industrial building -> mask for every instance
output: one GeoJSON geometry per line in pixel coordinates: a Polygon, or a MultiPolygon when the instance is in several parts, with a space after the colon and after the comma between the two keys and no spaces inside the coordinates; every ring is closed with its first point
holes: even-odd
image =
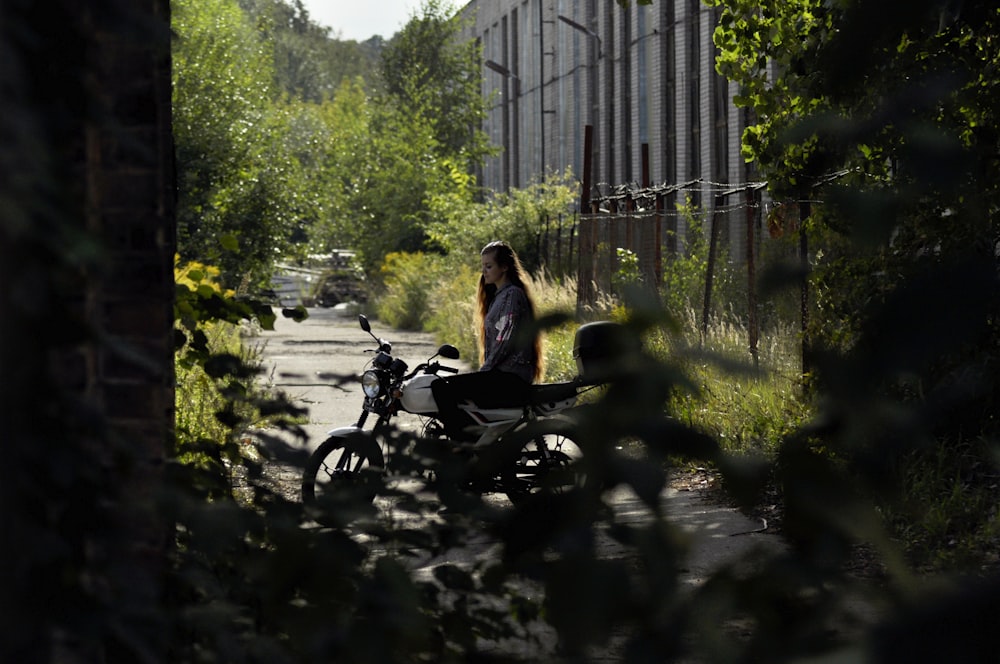
{"type": "Polygon", "coordinates": [[[492,101],[485,129],[495,144],[503,147],[502,153],[488,160],[479,174],[481,184],[498,191],[522,187],[569,168],[581,181],[585,172],[586,126],[593,127],[589,171],[592,199],[610,193],[617,185],[671,185],[699,181],[706,186],[691,185],[688,190],[698,204],[711,205],[704,195],[715,184],[728,186],[753,180],[753,174],[740,155],[740,137],[747,123],[747,112],[732,105],[736,87],[716,72],[712,35],[721,9],[707,7],[699,0],[658,0],[650,5],[621,6],[611,0],[472,0],[459,12],[466,24],[464,36],[481,41],[484,63],[484,94],[492,101]]]}

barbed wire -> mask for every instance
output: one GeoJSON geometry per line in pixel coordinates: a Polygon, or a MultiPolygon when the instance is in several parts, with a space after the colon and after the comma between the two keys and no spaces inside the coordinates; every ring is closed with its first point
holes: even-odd
{"type": "MultiPolygon", "coordinates": [[[[633,215],[638,212],[650,211],[642,204],[651,200],[680,193],[696,194],[713,198],[726,197],[750,191],[754,192],[766,189],[769,183],[765,181],[751,181],[735,183],[716,182],[702,178],[698,178],[680,183],[661,183],[644,187],[635,182],[613,185],[605,182],[594,184],[591,189],[598,194],[591,197],[591,203],[597,205],[601,215],[611,213],[613,210],[601,208],[601,204],[612,204],[617,208],[620,203],[632,203],[636,206],[630,211],[633,215]],[[610,189],[608,193],[601,192],[610,189]]],[[[811,190],[819,187],[858,171],[854,169],[844,169],[814,178],[811,190]]],[[[809,198],[799,198],[794,200],[776,201],[768,201],[769,204],[809,203],[818,204],[823,200],[809,198]]],[[[750,205],[746,202],[738,204],[713,205],[711,209],[718,210],[738,209],[750,205]]],[[[659,214],[675,214],[677,211],[659,210],[659,214]]]]}

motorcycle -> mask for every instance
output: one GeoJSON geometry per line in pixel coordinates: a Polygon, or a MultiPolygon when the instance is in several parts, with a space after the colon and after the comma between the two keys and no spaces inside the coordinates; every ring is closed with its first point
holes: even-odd
{"type": "Polygon", "coordinates": [[[326,494],[342,490],[345,486],[362,487],[372,499],[379,490],[380,484],[393,467],[392,455],[401,453],[387,443],[395,429],[394,420],[405,412],[416,416],[420,424],[419,439],[438,441],[456,452],[465,452],[470,459],[489,458],[488,475],[469,482],[466,487],[481,493],[504,493],[514,503],[539,490],[562,490],[582,484],[585,479],[575,466],[582,454],[572,437],[573,423],[564,413],[574,406],[581,392],[596,386],[581,377],[567,382],[530,385],[525,399],[482,408],[469,398],[457,405],[474,422],[458,440],[445,434],[447,428],[437,407],[431,385],[445,374],[458,373],[458,369],[442,364],[441,360],[459,360],[459,351],[450,344],[441,345],[433,356],[410,370],[406,362],[392,355],[392,343],[375,336],[365,315],[359,315],[360,326],[376,343],[375,354],[360,377],[364,397],[361,415],[355,424],[333,429],[306,462],[301,487],[303,504],[314,508],[326,494]],[[364,429],[371,416],[376,419],[370,431],[364,429]]]}

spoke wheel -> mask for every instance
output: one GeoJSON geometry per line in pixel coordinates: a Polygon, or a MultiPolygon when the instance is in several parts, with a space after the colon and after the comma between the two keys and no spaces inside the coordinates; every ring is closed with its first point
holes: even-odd
{"type": "Polygon", "coordinates": [[[579,467],[582,454],[580,447],[567,432],[565,424],[558,420],[547,423],[537,422],[532,424],[533,434],[522,446],[512,468],[501,475],[501,487],[511,501],[516,504],[540,491],[565,492],[584,485],[587,478],[579,467]]]}
{"type": "Polygon", "coordinates": [[[383,481],[384,458],[381,448],[373,438],[363,435],[345,436],[332,436],[323,442],[308,459],[304,469],[301,490],[304,508],[317,512],[317,522],[329,524],[329,519],[323,519],[324,505],[359,497],[371,503],[383,481]]]}

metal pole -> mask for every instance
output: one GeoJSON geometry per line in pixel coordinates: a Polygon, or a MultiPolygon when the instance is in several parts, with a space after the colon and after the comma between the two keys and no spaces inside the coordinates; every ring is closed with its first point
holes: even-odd
{"type": "Polygon", "coordinates": [[[540,127],[539,131],[540,141],[540,158],[541,162],[540,177],[540,181],[544,183],[546,179],[546,171],[545,142],[546,138],[545,123],[546,118],[544,97],[545,85],[545,54],[543,1],[539,0],[538,5],[538,22],[540,55],[539,60],[539,95],[540,127]]]}
{"type": "MultiPolygon", "coordinates": [[[[590,125],[596,133],[599,126],[599,102],[598,98],[599,78],[599,62],[602,56],[601,40],[597,32],[563,15],[557,15],[558,20],[576,30],[585,34],[593,40],[590,50],[591,56],[589,93],[591,109],[590,125]]],[[[599,149],[590,153],[589,161],[584,165],[586,169],[589,165],[592,169],[592,182],[599,177],[599,165],[597,161],[599,149]]],[[[596,10],[591,6],[591,20],[596,23],[596,10]]]]}

